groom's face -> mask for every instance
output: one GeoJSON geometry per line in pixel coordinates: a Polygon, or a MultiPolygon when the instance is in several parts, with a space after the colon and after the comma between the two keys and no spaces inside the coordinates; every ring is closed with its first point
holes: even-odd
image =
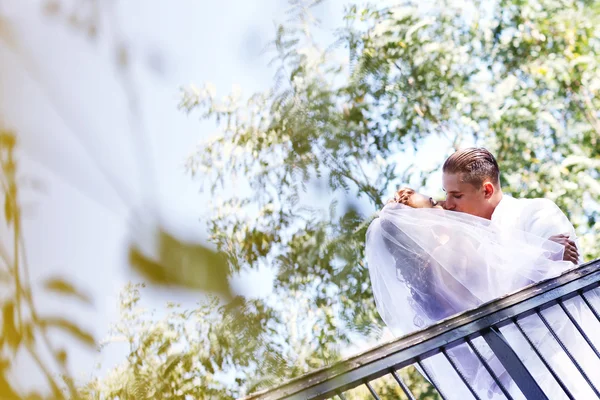
{"type": "Polygon", "coordinates": [[[470,183],[464,182],[461,178],[461,174],[455,174],[443,173],[443,187],[446,194],[445,208],[449,210],[458,211],[485,218],[486,207],[486,201],[485,192],[482,187],[478,188],[470,183]]]}

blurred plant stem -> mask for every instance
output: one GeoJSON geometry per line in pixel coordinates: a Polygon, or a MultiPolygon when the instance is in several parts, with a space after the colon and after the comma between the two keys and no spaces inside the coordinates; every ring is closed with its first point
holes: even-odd
{"type": "MultiPolygon", "coordinates": [[[[8,246],[12,248],[12,256],[5,250],[4,243],[0,243],[1,256],[6,268],[1,274],[10,279],[2,280],[7,286],[7,292],[13,294],[2,299],[2,335],[0,339],[0,395],[4,398],[18,398],[30,396],[42,396],[36,393],[30,394],[17,394],[17,390],[10,383],[15,372],[12,368],[20,369],[14,364],[18,351],[25,350],[45,377],[53,399],[78,398],[78,391],[68,371],[66,363],[67,353],[53,345],[48,335],[48,328],[59,328],[79,339],[90,346],[94,346],[94,341],[91,335],[75,324],[62,317],[40,316],[35,307],[25,251],[25,242],[22,230],[22,215],[19,200],[16,153],[17,137],[13,132],[0,128],[0,162],[2,191],[4,195],[4,213],[5,227],[10,234],[6,239],[8,246]],[[42,351],[51,355],[50,359],[41,355],[42,351]]],[[[58,294],[83,298],[87,297],[67,282],[55,278],[48,281],[46,288],[50,291],[58,294]]]]}

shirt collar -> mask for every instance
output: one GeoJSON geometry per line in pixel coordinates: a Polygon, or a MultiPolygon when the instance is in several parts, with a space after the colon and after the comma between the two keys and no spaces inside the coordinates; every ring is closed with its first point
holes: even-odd
{"type": "Polygon", "coordinates": [[[500,201],[494,210],[492,214],[491,219],[493,221],[498,218],[504,213],[505,213],[510,206],[510,202],[511,204],[515,199],[512,197],[505,194],[504,193],[500,201]]]}

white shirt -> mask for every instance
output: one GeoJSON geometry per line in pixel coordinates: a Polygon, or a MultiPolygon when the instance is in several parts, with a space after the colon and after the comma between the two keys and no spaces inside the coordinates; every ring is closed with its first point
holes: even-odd
{"type": "MultiPolygon", "coordinates": [[[[518,229],[546,239],[559,234],[567,234],[569,238],[577,243],[577,239],[574,228],[566,216],[555,203],[550,200],[542,198],[528,199],[516,199],[504,194],[501,200],[495,209],[491,217],[491,221],[501,228],[518,229]]],[[[580,254],[580,263],[582,262],[582,258],[580,254]]]]}

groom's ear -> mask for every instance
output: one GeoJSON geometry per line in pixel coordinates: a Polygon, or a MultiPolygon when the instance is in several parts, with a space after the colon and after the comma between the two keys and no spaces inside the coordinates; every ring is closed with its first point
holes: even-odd
{"type": "Polygon", "coordinates": [[[493,195],[495,192],[495,188],[493,184],[491,182],[487,181],[483,183],[484,196],[486,199],[490,199],[493,195]]]}

